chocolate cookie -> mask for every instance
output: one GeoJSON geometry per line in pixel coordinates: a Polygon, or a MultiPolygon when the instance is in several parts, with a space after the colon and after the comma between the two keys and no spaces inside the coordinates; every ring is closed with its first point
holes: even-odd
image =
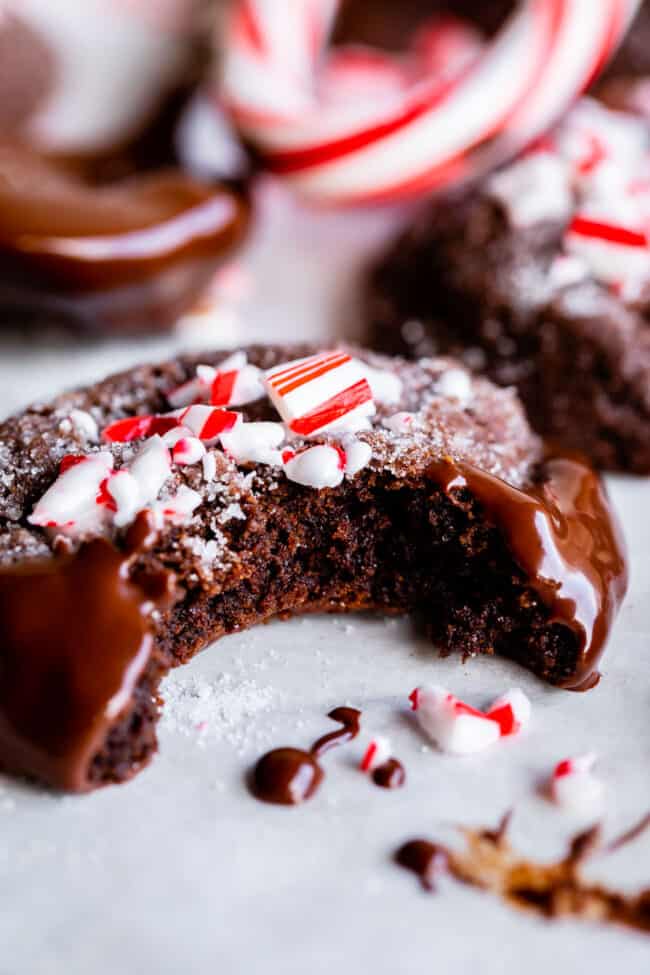
{"type": "Polygon", "coordinates": [[[457,355],[501,385],[516,385],[535,429],[545,437],[587,452],[600,467],[650,473],[650,307],[649,186],[645,174],[649,128],[643,120],[607,110],[596,102],[584,99],[561,128],[538,149],[465,196],[436,202],[404,233],[372,270],[367,304],[371,344],[384,351],[419,356],[436,352],[457,355]]]}
{"type": "Polygon", "coordinates": [[[514,393],[475,377],[452,360],[432,359],[411,363],[349,348],[320,353],[306,347],[255,347],[229,356],[213,352],[131,370],[10,418],[0,428],[0,761],[7,770],[32,775],[60,789],[79,791],[126,779],[140,769],[154,753],[159,679],[211,641],[283,613],[359,610],[419,614],[442,652],[505,654],[556,685],[588,688],[626,585],[626,568],[616,524],[595,474],[576,458],[544,456],[514,393]]]}

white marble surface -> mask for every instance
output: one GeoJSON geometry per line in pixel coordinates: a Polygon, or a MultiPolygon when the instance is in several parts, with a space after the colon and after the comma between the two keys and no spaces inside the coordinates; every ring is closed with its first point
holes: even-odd
{"type": "MultiPolygon", "coordinates": [[[[451,975],[479,970],[487,975],[525,970],[527,975],[578,970],[647,972],[650,942],[638,934],[568,922],[551,925],[514,912],[478,892],[445,882],[438,898],[421,893],[414,878],[391,865],[392,852],[412,835],[450,838],[450,823],[490,825],[514,803],[514,838],[523,851],[547,858],[560,854],[569,835],[586,822],[560,812],[538,794],[538,785],[559,758],[593,748],[600,754],[599,770],[608,785],[604,827],[612,835],[650,808],[649,662],[648,481],[612,477],[609,483],[631,545],[632,588],[609,648],[600,687],[583,696],[550,689],[507,662],[439,660],[406,621],[328,617],[277,623],[223,641],[167,680],[170,708],[161,728],[161,752],[149,769],[131,784],[81,798],[63,797],[0,778],[0,975],[80,975],[212,973],[328,973],[338,968],[381,975],[431,970],[451,975]],[[407,786],[391,794],[373,787],[354,767],[363,745],[353,744],[326,757],[327,779],[315,800],[294,810],[264,806],[251,799],[244,786],[244,774],[261,751],[276,744],[306,744],[328,728],[327,710],[345,702],[362,708],[366,732],[387,732],[407,769],[407,786]],[[408,712],[406,697],[414,684],[439,681],[478,707],[512,684],[522,686],[533,700],[533,723],[526,736],[502,744],[482,757],[454,761],[427,749],[408,712]]],[[[377,245],[393,218],[380,212],[359,217],[303,214],[286,205],[281,192],[264,193],[264,220],[243,256],[242,267],[252,274],[252,292],[238,307],[224,308],[211,325],[193,323],[173,338],[82,345],[10,334],[0,338],[0,413],[135,362],[162,356],[181,345],[324,336],[334,331],[356,269],[368,248],[377,245]]],[[[632,890],[650,882],[649,834],[614,857],[594,863],[589,872],[632,890]]]]}

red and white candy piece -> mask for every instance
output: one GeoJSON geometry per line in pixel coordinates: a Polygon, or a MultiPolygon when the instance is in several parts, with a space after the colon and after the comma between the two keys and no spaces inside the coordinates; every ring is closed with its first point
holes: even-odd
{"type": "Polygon", "coordinates": [[[174,463],[183,466],[195,464],[202,460],[206,452],[206,448],[203,443],[199,438],[191,436],[184,436],[177,440],[172,448],[172,459],[174,463]]]}
{"type": "Polygon", "coordinates": [[[216,406],[242,406],[260,399],[266,394],[262,381],[262,370],[247,363],[246,353],[240,351],[232,354],[215,368],[207,365],[198,365],[196,369],[196,377],[169,393],[167,398],[173,407],[187,406],[195,403],[206,402],[216,406]]]}
{"type": "Polygon", "coordinates": [[[113,422],[103,429],[102,438],[106,443],[126,443],[156,435],[164,435],[179,425],[178,417],[172,413],[165,415],[142,415],[129,417],[113,422]]]}
{"type": "Polygon", "coordinates": [[[388,738],[384,736],[379,735],[371,739],[364,753],[360,762],[359,769],[363,772],[370,772],[387,761],[391,756],[391,746],[388,738]]]}
{"type": "Polygon", "coordinates": [[[405,411],[401,411],[393,415],[382,420],[382,425],[390,431],[399,435],[405,435],[411,433],[416,429],[417,423],[416,414],[405,411]]]}
{"type": "Polygon", "coordinates": [[[593,811],[601,806],[604,796],[604,784],[593,773],[593,768],[596,762],[596,754],[588,753],[583,755],[565,759],[558,763],[554,770],[550,783],[550,793],[553,800],[559,805],[567,809],[578,812],[586,812],[593,811]]]}
{"type": "Polygon", "coordinates": [[[583,260],[597,279],[608,284],[617,285],[632,281],[643,281],[650,278],[650,243],[647,232],[638,222],[638,213],[631,213],[629,206],[622,206],[620,214],[600,216],[600,209],[593,208],[575,214],[565,234],[564,245],[566,252],[583,260]]]}
{"type": "Polygon", "coordinates": [[[352,477],[368,465],[372,456],[372,449],[369,444],[364,441],[355,438],[345,437],[342,442],[342,446],[344,454],[344,473],[349,476],[352,477]]]}
{"type": "Polygon", "coordinates": [[[322,55],[339,7],[337,0],[236,0],[227,35],[223,88],[226,104],[245,135],[257,145],[270,168],[286,177],[304,194],[335,203],[373,202],[429,191],[448,183],[475,177],[504,162],[559,119],[579,93],[589,85],[608,60],[638,8],[641,0],[523,0],[482,54],[464,54],[465,65],[446,76],[451,60],[444,52],[442,71],[436,49],[445,51],[444,38],[429,37],[425,77],[417,76],[404,89],[400,79],[401,59],[395,61],[396,74],[374,105],[367,96],[367,80],[360,74],[358,99],[323,97],[329,86],[318,83],[318,74],[328,62],[322,55]]]}
{"type": "Polygon", "coordinates": [[[202,404],[195,404],[187,407],[183,410],[175,411],[177,423],[189,429],[194,436],[207,443],[215,443],[222,434],[231,431],[239,424],[243,422],[243,415],[237,412],[202,404]]]}
{"type": "Polygon", "coordinates": [[[185,485],[181,485],[174,496],[155,502],[150,508],[158,521],[166,521],[174,525],[182,525],[188,521],[196,509],[202,502],[202,498],[199,493],[185,485]]]}
{"type": "Polygon", "coordinates": [[[281,423],[273,422],[250,422],[240,424],[230,431],[221,434],[220,441],[224,451],[238,463],[258,463],[278,466],[282,466],[282,454],[278,449],[285,439],[285,430],[281,423]]]}
{"type": "Polygon", "coordinates": [[[295,454],[291,451],[287,451],[283,454],[284,464],[284,471],[287,478],[301,485],[317,489],[332,488],[336,487],[342,482],[345,471],[345,454],[342,449],[329,445],[322,444],[310,447],[295,454]]]}
{"type": "Polygon", "coordinates": [[[521,689],[515,688],[508,691],[493,702],[485,713],[487,717],[498,723],[502,737],[517,734],[529,723],[531,715],[531,702],[521,689]]]}
{"type": "Polygon", "coordinates": [[[298,436],[307,437],[318,435],[324,432],[345,431],[353,432],[365,426],[375,410],[371,389],[361,364],[343,351],[332,351],[285,363],[268,371],[264,379],[270,400],[291,431],[298,436]]]}
{"type": "Polygon", "coordinates": [[[499,723],[461,701],[444,688],[437,686],[416,688],[409,697],[421,728],[434,742],[440,750],[455,755],[466,755],[480,752],[492,745],[499,739],[501,732],[499,723]]]}
{"type": "Polygon", "coordinates": [[[28,519],[30,524],[62,532],[85,533],[101,533],[110,509],[98,501],[102,486],[112,472],[113,458],[109,452],[100,452],[83,456],[70,456],[63,459],[58,477],[37,503],[28,519]]]}

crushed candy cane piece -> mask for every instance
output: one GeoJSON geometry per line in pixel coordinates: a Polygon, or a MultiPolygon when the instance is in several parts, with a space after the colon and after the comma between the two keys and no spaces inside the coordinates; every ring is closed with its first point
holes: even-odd
{"type": "Polygon", "coordinates": [[[174,445],[172,449],[172,458],[173,462],[179,465],[192,465],[198,463],[206,453],[206,449],[202,441],[195,437],[192,436],[179,439],[174,445]]]}
{"type": "Polygon", "coordinates": [[[100,493],[101,485],[112,471],[113,459],[109,452],[99,452],[80,458],[73,455],[63,459],[59,476],[36,504],[28,520],[31,525],[63,531],[72,530],[77,533],[88,532],[100,532],[109,512],[106,506],[97,503],[97,498],[100,493]]]}
{"type": "Polygon", "coordinates": [[[317,445],[297,453],[287,452],[288,459],[284,462],[284,471],[287,478],[301,485],[318,489],[331,488],[338,486],[343,481],[344,473],[341,451],[330,445],[317,445]]]}
{"type": "Polygon", "coordinates": [[[614,222],[610,219],[584,212],[576,214],[568,227],[564,237],[564,245],[567,252],[582,259],[597,279],[606,283],[616,284],[631,279],[650,279],[650,247],[646,232],[632,223],[614,222]]]}
{"type": "Polygon", "coordinates": [[[129,417],[114,422],[102,430],[102,439],[107,442],[125,443],[151,436],[164,434],[178,425],[178,419],[172,415],[143,415],[139,416],[129,417]]]}
{"type": "Polygon", "coordinates": [[[187,522],[197,508],[202,502],[202,497],[198,492],[182,484],[175,495],[166,499],[156,502],[153,508],[154,514],[175,525],[181,525],[187,522]]]}
{"type": "Polygon", "coordinates": [[[403,386],[402,380],[393,372],[388,371],[375,368],[363,363],[362,368],[371,390],[373,398],[376,402],[381,403],[390,404],[399,402],[402,396],[403,386]]]}
{"type": "Polygon", "coordinates": [[[513,227],[526,228],[547,221],[562,223],[569,218],[573,204],[570,183],[570,172],[567,163],[555,155],[545,151],[537,151],[529,154],[517,162],[492,176],[488,182],[489,193],[504,206],[513,227]]]}
{"type": "Polygon", "coordinates": [[[330,351],[282,364],[268,371],[264,380],[269,397],[283,420],[296,435],[308,437],[327,431],[346,430],[352,433],[376,411],[370,386],[365,376],[363,365],[343,351],[330,351]]]}
{"type": "Polygon", "coordinates": [[[361,760],[359,767],[362,772],[370,772],[388,760],[391,756],[390,743],[388,738],[384,736],[375,736],[369,743],[361,760]]]}
{"type": "Polygon", "coordinates": [[[173,407],[183,407],[200,403],[209,403],[214,406],[242,406],[265,397],[265,390],[262,380],[263,374],[260,369],[248,363],[245,352],[239,351],[229,356],[216,367],[200,364],[196,368],[196,376],[170,392],[167,396],[168,400],[173,407]]]}
{"type": "Polygon", "coordinates": [[[530,700],[520,688],[512,688],[493,702],[485,713],[487,717],[498,723],[501,731],[501,736],[509,736],[517,733],[529,723],[531,714],[531,707],[530,700]]]}
{"type": "Polygon", "coordinates": [[[213,481],[216,475],[217,465],[216,456],[212,453],[208,451],[202,458],[202,465],[203,477],[206,482],[213,481]]]}
{"type": "Polygon", "coordinates": [[[499,724],[481,712],[467,705],[455,697],[447,690],[438,686],[418,687],[409,697],[421,727],[441,751],[456,755],[467,755],[482,751],[496,742],[501,735],[499,724]]]}
{"type": "Polygon", "coordinates": [[[236,463],[252,462],[280,466],[282,462],[282,456],[278,448],[285,439],[285,430],[281,423],[274,422],[252,422],[241,424],[231,431],[221,435],[220,441],[226,453],[234,459],[236,463]]]}
{"type": "Polygon", "coordinates": [[[410,432],[414,429],[416,418],[415,413],[401,411],[393,415],[382,420],[382,423],[385,428],[397,434],[406,434],[410,432]]]}
{"type": "Polygon", "coordinates": [[[216,441],[221,434],[232,429],[243,420],[242,414],[209,405],[194,404],[179,412],[177,421],[191,430],[194,435],[200,439],[209,442],[216,441]]]}
{"type": "Polygon", "coordinates": [[[142,507],[156,500],[161,489],[171,473],[171,459],[169,450],[160,436],[156,435],[146,440],[129,465],[129,472],[138,484],[142,507]]]}
{"type": "Polygon", "coordinates": [[[75,432],[87,440],[94,443],[98,442],[99,438],[99,432],[97,423],[94,418],[88,411],[75,408],[70,411],[69,419],[75,432]]]}
{"type": "Polygon", "coordinates": [[[466,370],[457,368],[451,368],[444,371],[437,380],[435,384],[435,391],[439,396],[456,399],[461,405],[465,405],[472,399],[472,384],[470,375],[466,370]]]}
{"type": "Polygon", "coordinates": [[[351,477],[367,466],[372,456],[372,449],[369,444],[364,441],[353,438],[346,438],[343,442],[343,446],[345,458],[344,463],[344,470],[345,474],[351,477]]]}
{"type": "Polygon", "coordinates": [[[131,523],[142,506],[140,484],[128,469],[121,469],[113,472],[105,481],[105,491],[112,500],[114,513],[114,523],[117,528],[123,527],[131,523]]]}
{"type": "Polygon", "coordinates": [[[550,783],[550,793],[554,802],[567,809],[578,812],[587,812],[595,810],[601,806],[604,796],[604,784],[593,773],[596,757],[595,753],[587,753],[583,755],[562,760],[555,768],[550,783]]]}

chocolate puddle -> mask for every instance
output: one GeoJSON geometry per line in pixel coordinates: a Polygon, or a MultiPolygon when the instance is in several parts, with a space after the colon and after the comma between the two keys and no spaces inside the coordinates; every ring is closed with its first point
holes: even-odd
{"type": "Polygon", "coordinates": [[[91,331],[101,325],[125,329],[141,328],[160,329],[169,326],[191,303],[209,280],[219,258],[241,239],[248,220],[248,208],[241,195],[225,186],[201,181],[175,168],[139,173],[106,185],[95,184],[82,167],[56,162],[18,144],[0,143],[0,258],[0,305],[67,320],[91,331]]]}
{"type": "Polygon", "coordinates": [[[95,540],[81,547],[78,553],[0,570],[0,755],[10,770],[36,776],[53,787],[81,793],[92,787],[88,777],[90,762],[105,741],[109,729],[130,704],[133,692],[149,658],[153,643],[147,617],[154,605],[167,606],[171,597],[170,576],[164,572],[136,583],[129,579],[129,557],[104,540],[95,540]]]}
{"type": "Polygon", "coordinates": [[[340,729],[322,736],[314,743],[309,751],[288,747],[279,748],[268,752],[259,759],[252,773],[251,790],[256,798],[269,803],[288,805],[298,804],[314,795],[322,781],[324,774],[318,759],[328,751],[353,739],[359,734],[361,711],[348,707],[338,707],[329,712],[328,717],[342,725],[340,729]]]}
{"type": "Polygon", "coordinates": [[[579,655],[575,673],[560,685],[573,690],[586,690],[598,683],[597,665],[615,617],[626,591],[628,578],[624,544],[618,523],[596,473],[586,464],[573,456],[551,457],[543,463],[543,481],[531,489],[521,490],[477,468],[447,458],[431,465],[429,474],[451,498],[463,504],[458,492],[468,489],[483,506],[486,516],[502,531],[514,558],[543,602],[551,609],[554,621],[573,630],[579,639],[579,655]]]}
{"type": "Polygon", "coordinates": [[[650,816],[646,816],[639,824],[605,847],[600,846],[600,827],[593,827],[571,839],[567,855],[556,863],[542,864],[519,857],[512,848],[507,838],[508,818],[504,820],[497,830],[462,830],[467,848],[461,852],[421,839],[409,841],[395,853],[395,862],[417,875],[425,889],[433,890],[436,877],[447,874],[464,883],[490,892],[512,906],[551,919],[570,917],[599,922],[621,924],[650,934],[650,887],[634,895],[625,895],[582,879],[581,868],[586,860],[599,852],[608,853],[636,839],[650,824],[650,816]]]}

